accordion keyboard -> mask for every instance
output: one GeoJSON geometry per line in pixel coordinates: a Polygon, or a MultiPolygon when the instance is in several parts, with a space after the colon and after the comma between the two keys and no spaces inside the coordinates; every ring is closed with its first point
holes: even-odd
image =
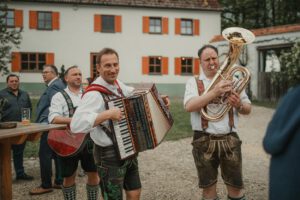
{"type": "Polygon", "coordinates": [[[108,105],[109,105],[109,108],[116,107],[121,109],[122,115],[122,119],[119,121],[113,121],[114,130],[118,146],[120,153],[121,158],[124,158],[132,155],[135,154],[135,150],[133,145],[132,138],[130,134],[130,128],[126,118],[127,115],[126,115],[122,99],[115,99],[117,100],[110,101],[108,105]]]}

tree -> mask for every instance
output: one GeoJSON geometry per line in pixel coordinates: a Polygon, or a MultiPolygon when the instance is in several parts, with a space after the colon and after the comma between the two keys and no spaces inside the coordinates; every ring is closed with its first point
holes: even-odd
{"type": "Polygon", "coordinates": [[[21,35],[22,29],[18,28],[13,28],[7,27],[6,20],[7,15],[8,13],[8,9],[6,4],[0,3],[0,77],[9,73],[8,66],[8,65],[11,61],[11,49],[16,46],[18,49],[21,42],[21,35]]]}
{"type": "Polygon", "coordinates": [[[300,84],[300,41],[297,41],[291,49],[291,51],[282,52],[281,56],[279,58],[281,66],[280,72],[272,72],[271,79],[274,84],[277,84],[282,85],[287,84],[288,88],[292,87],[296,85],[300,84]]]}

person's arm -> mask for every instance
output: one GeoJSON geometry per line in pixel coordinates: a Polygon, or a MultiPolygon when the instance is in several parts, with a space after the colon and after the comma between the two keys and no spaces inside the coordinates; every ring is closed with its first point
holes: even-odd
{"type": "Polygon", "coordinates": [[[230,105],[231,105],[235,108],[237,109],[238,113],[245,115],[246,115],[250,114],[251,110],[251,104],[246,102],[243,102],[242,99],[241,99],[239,94],[233,91],[231,95],[229,96],[228,100],[230,105]]]}
{"type": "Polygon", "coordinates": [[[96,91],[93,91],[86,93],[81,100],[81,101],[75,112],[71,121],[70,127],[72,132],[77,133],[81,132],[86,133],[90,132],[92,128],[96,126],[109,119],[115,120],[119,120],[120,119],[122,114],[121,113],[120,109],[116,108],[108,110],[105,109],[105,104],[103,99],[100,93],[96,91]]]}
{"type": "Polygon", "coordinates": [[[72,119],[68,117],[64,117],[64,110],[66,109],[67,105],[65,100],[62,94],[60,93],[58,93],[54,95],[51,101],[51,106],[50,104],[49,110],[48,121],[53,124],[70,124],[71,120],[72,119]]]}
{"type": "Polygon", "coordinates": [[[198,96],[196,96],[190,99],[185,105],[185,110],[188,112],[194,112],[198,111],[208,104],[210,101],[219,96],[231,90],[231,85],[232,85],[231,81],[220,81],[216,86],[204,95],[198,96]]]}

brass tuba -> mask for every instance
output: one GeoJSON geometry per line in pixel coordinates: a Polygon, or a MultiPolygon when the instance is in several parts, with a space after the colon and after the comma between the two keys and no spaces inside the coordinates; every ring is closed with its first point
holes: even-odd
{"type": "MultiPolygon", "coordinates": [[[[223,37],[229,42],[229,50],[228,54],[220,68],[218,70],[212,81],[203,93],[203,95],[210,91],[219,81],[224,80],[232,80],[233,82],[232,90],[240,94],[250,80],[250,73],[248,69],[244,67],[238,66],[233,66],[239,57],[240,53],[242,49],[245,44],[249,44],[253,42],[255,38],[254,34],[250,31],[246,29],[238,27],[231,27],[226,29],[222,33],[223,37]]],[[[218,121],[222,119],[226,113],[230,110],[232,106],[228,102],[228,96],[230,95],[230,91],[221,96],[214,99],[204,108],[202,108],[200,112],[203,117],[208,120],[213,121],[218,121]]]]}

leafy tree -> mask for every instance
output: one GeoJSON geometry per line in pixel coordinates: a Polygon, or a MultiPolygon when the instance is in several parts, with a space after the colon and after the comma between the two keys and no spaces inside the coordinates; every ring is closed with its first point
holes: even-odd
{"type": "Polygon", "coordinates": [[[18,28],[10,28],[6,26],[6,21],[7,11],[8,9],[6,4],[0,3],[0,77],[9,73],[8,66],[8,65],[11,61],[11,49],[16,46],[18,49],[21,42],[21,35],[22,29],[18,28]]]}
{"type": "Polygon", "coordinates": [[[284,85],[287,84],[288,88],[292,87],[296,85],[300,84],[300,41],[299,41],[294,44],[294,45],[291,50],[292,51],[283,52],[279,58],[281,66],[280,72],[272,72],[271,79],[274,84],[284,85]]]}

